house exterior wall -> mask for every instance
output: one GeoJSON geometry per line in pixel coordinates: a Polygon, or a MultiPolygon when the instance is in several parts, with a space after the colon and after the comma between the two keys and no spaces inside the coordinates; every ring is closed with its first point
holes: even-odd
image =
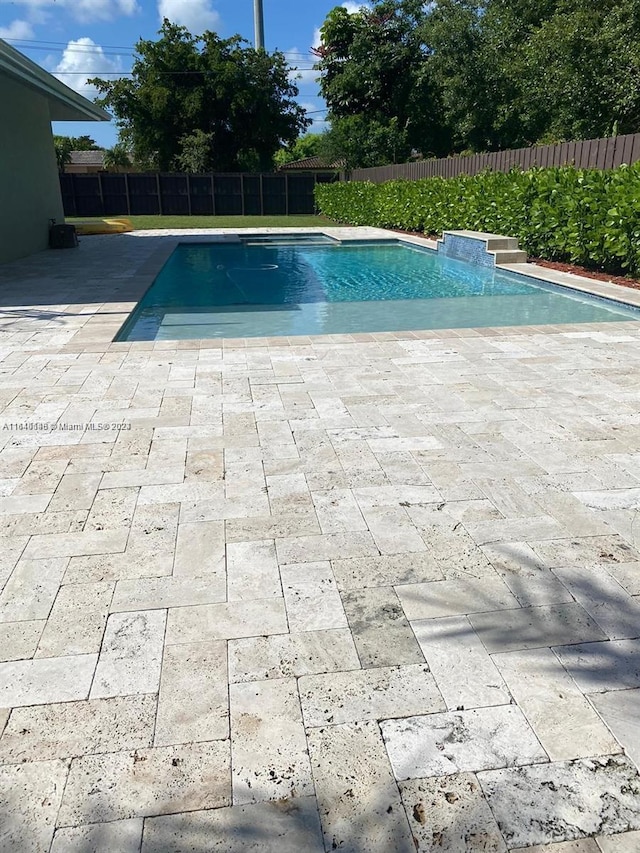
{"type": "Polygon", "coordinates": [[[59,222],[64,222],[63,208],[53,141],[48,100],[32,89],[8,78],[0,72],[0,263],[16,259],[44,249],[48,246],[49,219],[54,218],[59,222]]]}

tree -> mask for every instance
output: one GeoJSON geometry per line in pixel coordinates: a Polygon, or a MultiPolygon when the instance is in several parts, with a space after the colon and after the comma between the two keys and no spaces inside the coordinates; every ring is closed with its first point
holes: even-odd
{"type": "Polygon", "coordinates": [[[406,0],[373,0],[372,7],[353,14],[340,7],[330,12],[321,31],[323,41],[318,51],[322,91],[328,102],[331,127],[325,142],[334,153],[341,151],[350,165],[373,165],[407,159],[409,150],[438,155],[467,151],[491,151],[548,142],[604,136],[614,132],[627,133],[640,130],[640,0],[439,0],[429,3],[406,0]]]}
{"type": "Polygon", "coordinates": [[[94,139],[87,135],[76,137],[61,135],[55,135],[53,136],[57,162],[59,171],[64,173],[66,165],[71,162],[71,152],[76,151],[103,150],[97,144],[94,139]]]}
{"type": "Polygon", "coordinates": [[[111,148],[104,151],[103,164],[106,169],[125,169],[130,168],[132,164],[130,156],[126,146],[121,143],[117,143],[111,148]]]}
{"type": "Polygon", "coordinates": [[[640,0],[601,0],[597,3],[580,0],[440,0],[432,9],[425,24],[425,39],[431,47],[431,78],[440,94],[444,121],[451,129],[453,151],[469,148],[478,151],[505,149],[546,142],[604,136],[612,132],[615,123],[621,132],[633,132],[640,127],[640,0]]]}
{"type": "Polygon", "coordinates": [[[181,152],[177,158],[177,165],[181,171],[194,174],[207,172],[213,170],[215,137],[213,133],[206,133],[198,128],[193,133],[184,135],[180,140],[181,152]]]}
{"type": "Polygon", "coordinates": [[[330,150],[342,155],[351,166],[383,164],[391,154],[398,163],[407,159],[413,149],[442,154],[448,153],[449,143],[446,131],[438,117],[435,90],[430,81],[427,60],[430,49],[424,40],[424,26],[430,12],[421,0],[375,0],[373,7],[351,13],[341,6],[329,13],[321,30],[322,42],[317,51],[321,90],[329,108],[328,118],[331,124],[326,143],[330,150]],[[353,132],[366,146],[350,145],[353,132]]]}
{"type": "Polygon", "coordinates": [[[275,165],[279,167],[288,163],[312,157],[320,156],[322,153],[323,134],[315,133],[308,133],[297,140],[293,145],[286,148],[282,148],[275,154],[274,161],[275,165]]]}
{"type": "Polygon", "coordinates": [[[77,151],[102,150],[93,138],[88,135],[84,135],[76,137],[63,135],[54,135],[54,142],[63,141],[69,146],[69,150],[77,151]]]}
{"type": "Polygon", "coordinates": [[[334,119],[330,130],[323,136],[321,154],[329,162],[343,162],[346,169],[365,168],[383,164],[403,162],[409,157],[409,149],[406,131],[399,127],[395,117],[386,122],[371,119],[363,114],[334,119]]]}
{"type": "MultiPolygon", "coordinates": [[[[219,171],[232,171],[250,168],[269,169],[275,152],[283,145],[291,145],[310,122],[294,99],[299,92],[289,77],[290,71],[283,54],[248,48],[239,36],[221,40],[213,31],[193,37],[186,28],[174,25],[165,18],[157,41],[141,40],[137,43],[131,78],[106,81],[98,78],[91,81],[102,95],[98,102],[114,111],[120,126],[120,139],[130,147],[136,160],[166,171],[179,166],[180,158],[187,156],[184,139],[199,132],[210,140],[211,167],[219,171]]],[[[193,140],[186,146],[193,150],[193,140]]]]}
{"type": "Polygon", "coordinates": [[[54,145],[57,164],[59,172],[64,172],[66,166],[71,162],[71,152],[73,149],[70,137],[54,135],[54,145]]]}
{"type": "Polygon", "coordinates": [[[640,130],[640,2],[636,0],[603,0],[595,5],[568,0],[560,0],[553,15],[532,34],[528,44],[524,68],[523,95],[540,128],[551,140],[564,140],[606,136],[614,132],[631,133],[640,130]]]}

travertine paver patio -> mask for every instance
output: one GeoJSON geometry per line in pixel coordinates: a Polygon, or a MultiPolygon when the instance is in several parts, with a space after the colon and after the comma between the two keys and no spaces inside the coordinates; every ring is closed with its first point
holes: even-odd
{"type": "Polygon", "coordinates": [[[560,853],[632,853],[640,844],[640,323],[263,341],[110,344],[110,340],[166,252],[168,236],[148,235],[85,239],[77,252],[49,253],[1,268],[0,583],[0,848],[4,851],[160,853],[175,851],[352,851],[554,851],[560,853]]]}

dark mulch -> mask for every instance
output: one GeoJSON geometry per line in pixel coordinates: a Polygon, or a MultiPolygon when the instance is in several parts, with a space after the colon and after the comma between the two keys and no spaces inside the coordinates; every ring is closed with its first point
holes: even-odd
{"type": "Polygon", "coordinates": [[[549,261],[542,259],[531,258],[530,261],[540,266],[589,278],[612,283],[634,289],[640,290],[640,281],[626,276],[614,276],[607,273],[587,269],[580,266],[559,262],[549,261]]]}

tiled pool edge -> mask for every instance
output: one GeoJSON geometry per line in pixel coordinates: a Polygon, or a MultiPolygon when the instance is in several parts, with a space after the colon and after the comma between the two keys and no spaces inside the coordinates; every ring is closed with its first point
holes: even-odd
{"type": "MultiPolygon", "coordinates": [[[[539,326],[510,326],[367,333],[269,338],[239,338],[136,342],[114,341],[116,336],[179,243],[200,242],[223,243],[243,235],[296,233],[301,234],[324,234],[345,243],[367,240],[394,240],[437,251],[439,242],[424,237],[369,227],[347,228],[288,228],[220,229],[159,230],[133,232],[127,236],[141,239],[164,238],[162,245],[155,249],[133,273],[131,281],[137,285],[134,289],[135,301],[119,303],[119,311],[115,314],[110,303],[103,303],[63,348],[69,352],[108,345],[110,349],[128,349],[133,346],[142,349],[167,349],[167,343],[180,349],[243,348],[270,345],[288,346],[303,345],[309,341],[316,343],[426,339],[441,339],[532,334],[563,334],[588,330],[593,324],[563,324],[539,326]],[[104,314],[108,312],[110,320],[105,323],[104,314]]],[[[530,263],[501,264],[499,268],[528,277],[615,301],[633,307],[640,308],[640,292],[619,285],[544,268],[530,263]]],[[[597,324],[599,330],[620,330],[637,327],[634,320],[597,324]]],[[[118,240],[117,235],[105,239],[118,240]]]]}

